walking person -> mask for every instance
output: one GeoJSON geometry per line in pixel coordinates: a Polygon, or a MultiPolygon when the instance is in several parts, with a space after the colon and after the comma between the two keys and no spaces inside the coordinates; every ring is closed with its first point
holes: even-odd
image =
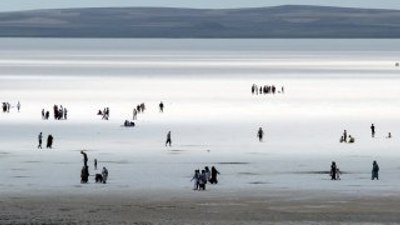
{"type": "Polygon", "coordinates": [[[218,182],[217,175],[220,174],[218,170],[213,166],[212,165],[211,172],[211,179],[209,180],[211,184],[217,184],[218,182]]]}
{"type": "Polygon", "coordinates": [[[371,180],[372,180],[376,179],[379,180],[379,167],[376,161],[373,161],[372,175],[371,180]]]}
{"type": "Polygon", "coordinates": [[[38,136],[38,144],[37,148],[40,149],[42,149],[42,144],[43,136],[41,131],[38,136]]]}
{"type": "Polygon", "coordinates": [[[168,144],[171,148],[172,142],[171,136],[171,132],[170,130],[167,134],[165,145],[166,146],[168,146],[168,144]]]}
{"type": "Polygon", "coordinates": [[[257,136],[259,140],[259,142],[262,142],[263,140],[264,132],[262,128],[260,127],[257,133],[257,136]]]}
{"type": "Polygon", "coordinates": [[[373,139],[375,136],[375,127],[373,123],[372,123],[370,127],[371,131],[371,135],[373,139]]]}
{"type": "Polygon", "coordinates": [[[53,138],[54,139],[52,135],[50,135],[52,134],[48,135],[46,148],[48,148],[52,149],[53,142],[53,138]]]}
{"type": "Polygon", "coordinates": [[[194,183],[194,187],[193,190],[198,190],[199,188],[199,182],[200,174],[199,170],[195,170],[194,176],[192,177],[191,181],[195,182],[194,183]]]}

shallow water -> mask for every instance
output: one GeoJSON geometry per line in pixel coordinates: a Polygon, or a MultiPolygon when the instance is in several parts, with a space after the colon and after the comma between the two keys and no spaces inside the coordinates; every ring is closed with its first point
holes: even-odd
{"type": "MultiPolygon", "coordinates": [[[[3,191],[18,190],[28,187],[35,190],[62,188],[70,190],[78,183],[81,160],[79,150],[87,148],[90,160],[98,158],[101,166],[107,166],[112,172],[111,189],[152,188],[181,188],[190,190],[191,170],[207,165],[215,165],[223,172],[221,188],[278,188],[323,189],[330,188],[349,191],[360,189],[360,182],[366,190],[382,189],[391,190],[400,186],[396,178],[399,169],[396,160],[400,143],[397,137],[400,132],[399,69],[395,65],[400,48],[399,40],[152,40],[4,39],[0,44],[0,101],[8,101],[15,105],[18,100],[23,104],[20,114],[13,108],[10,114],[0,112],[0,168],[5,174],[0,180],[5,185],[0,187],[3,191]],[[61,104],[69,109],[68,121],[41,121],[41,108],[51,111],[53,104],[61,104]],[[334,187],[325,183],[329,179],[323,174],[332,160],[337,160],[344,174],[344,181],[334,187]],[[250,88],[253,83],[261,85],[272,84],[285,87],[285,94],[251,96],[250,88]],[[122,122],[132,117],[132,108],[143,101],[148,109],[144,115],[139,115],[136,128],[122,128],[122,122]],[[375,159],[380,162],[387,180],[368,186],[371,163],[375,159]],[[55,149],[39,151],[35,149],[39,131],[55,136],[55,149]],[[339,138],[344,128],[356,138],[356,144],[338,144],[339,138]],[[111,107],[111,119],[103,122],[95,113],[106,106],[111,107]],[[173,148],[164,148],[165,135],[170,129],[173,134],[173,148]],[[261,125],[267,134],[264,143],[257,143],[256,132],[261,125]],[[372,122],[377,126],[377,139],[370,138],[369,127],[372,122]],[[140,184],[130,178],[132,171],[139,171],[140,184]],[[157,106],[160,101],[165,102],[165,113],[159,113],[157,106]],[[384,137],[391,131],[394,137],[390,140],[384,137]],[[303,180],[313,180],[312,186],[303,180]],[[177,177],[173,182],[169,176],[177,177]],[[57,179],[61,174],[65,179],[57,179]]],[[[97,173],[91,167],[91,174],[97,173]]]]}

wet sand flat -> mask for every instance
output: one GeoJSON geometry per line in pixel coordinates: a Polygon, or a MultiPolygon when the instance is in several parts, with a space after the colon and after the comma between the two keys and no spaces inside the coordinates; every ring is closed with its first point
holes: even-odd
{"type": "Polygon", "coordinates": [[[228,193],[215,195],[215,193],[197,192],[182,194],[168,191],[153,193],[112,193],[81,195],[59,195],[37,196],[30,195],[8,196],[1,199],[0,206],[1,213],[0,218],[0,224],[57,224],[61,225],[74,224],[135,224],[139,225],[162,224],[311,224],[396,224],[400,219],[398,212],[400,208],[400,199],[397,195],[383,196],[358,197],[354,195],[326,192],[283,192],[269,191],[253,193],[228,193]]]}

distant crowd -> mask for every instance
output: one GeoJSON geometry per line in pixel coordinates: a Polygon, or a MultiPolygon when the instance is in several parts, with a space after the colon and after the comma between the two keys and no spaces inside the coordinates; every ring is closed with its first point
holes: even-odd
{"type": "MultiPolygon", "coordinates": [[[[11,110],[12,106],[9,102],[2,102],[2,109],[3,113],[10,113],[10,108],[11,110]]],[[[20,111],[21,105],[22,104],[18,101],[16,105],[16,107],[18,111],[19,113],[20,111]]]]}
{"type": "MultiPolygon", "coordinates": [[[[66,108],[61,105],[54,105],[53,107],[53,111],[54,119],[57,120],[67,120],[68,116],[68,112],[67,108],[66,108]]],[[[42,109],[41,114],[43,120],[48,120],[50,116],[50,112],[44,109],[42,109]]]]}
{"type": "Polygon", "coordinates": [[[284,86],[280,87],[279,91],[278,88],[274,85],[263,85],[259,86],[255,84],[254,83],[251,87],[251,93],[254,95],[270,94],[274,94],[278,93],[280,94],[284,94],[285,88],[284,90],[284,86]]]}

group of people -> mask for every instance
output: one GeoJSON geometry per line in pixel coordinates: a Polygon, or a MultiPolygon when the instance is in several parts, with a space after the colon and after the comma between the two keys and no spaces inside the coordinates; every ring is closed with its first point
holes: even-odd
{"type": "Polygon", "coordinates": [[[193,190],[206,190],[206,185],[209,181],[210,184],[217,184],[218,182],[217,176],[220,174],[218,170],[213,166],[212,165],[211,172],[208,166],[206,166],[200,173],[200,170],[198,169],[194,171],[194,175],[191,180],[192,181],[194,182],[194,186],[193,190]]]}
{"type": "Polygon", "coordinates": [[[145,103],[141,103],[137,105],[133,110],[133,120],[137,120],[137,117],[139,113],[144,113],[144,112],[146,109],[145,103]]]}
{"type": "Polygon", "coordinates": [[[343,134],[340,139],[340,143],[353,143],[355,142],[355,138],[352,136],[347,134],[347,130],[345,130],[344,129],[343,134]]]}
{"type": "MultiPolygon", "coordinates": [[[[333,161],[331,165],[330,172],[329,174],[331,178],[331,180],[340,180],[340,176],[341,174],[340,170],[337,165],[336,162],[333,161]]],[[[375,161],[373,161],[372,168],[371,176],[371,180],[379,180],[379,166],[377,162],[375,161]]]]}
{"type": "MultiPolygon", "coordinates": [[[[54,138],[53,137],[50,133],[47,138],[46,148],[51,149],[52,149],[53,143],[54,138]]],[[[43,134],[41,131],[38,136],[38,144],[37,148],[40,149],[42,149],[43,138],[43,134]]]]}
{"type": "MultiPolygon", "coordinates": [[[[350,135],[349,136],[346,129],[345,131],[344,129],[343,134],[340,138],[340,143],[353,143],[355,142],[355,138],[350,135]]],[[[371,135],[372,138],[375,138],[376,132],[375,125],[372,123],[370,127],[371,135]]],[[[391,139],[392,137],[392,133],[390,132],[388,132],[388,136],[387,134],[386,138],[391,139]]]]}
{"type": "Polygon", "coordinates": [[[109,107],[105,107],[103,110],[99,109],[97,115],[102,116],[102,120],[109,120],[110,115],[110,111],[109,107]]]}
{"type": "Polygon", "coordinates": [[[53,106],[54,115],[54,119],[57,120],[67,120],[67,115],[68,111],[66,107],[65,109],[61,104],[60,106],[56,105],[53,106]]]}
{"type": "Polygon", "coordinates": [[[251,92],[253,95],[270,94],[275,94],[277,93],[284,94],[284,86],[281,87],[279,91],[275,85],[263,85],[259,86],[255,84],[253,84],[251,88],[251,92]]]}
{"type": "MultiPolygon", "coordinates": [[[[8,102],[2,102],[2,109],[3,113],[9,113],[11,108],[11,104],[8,102]]],[[[18,100],[16,107],[19,113],[21,106],[21,105],[19,101],[18,100]]]]}
{"type": "MultiPolygon", "coordinates": [[[[81,183],[84,184],[88,183],[90,174],[89,175],[88,157],[85,151],[81,150],[83,151],[79,152],[83,155],[83,162],[84,164],[81,170],[81,183]]],[[[95,176],[95,182],[97,183],[101,183],[106,184],[108,179],[108,169],[105,167],[103,167],[101,174],[99,173],[98,172],[95,176]]],[[[97,169],[97,159],[94,159],[94,167],[96,171],[97,169]]]]}

